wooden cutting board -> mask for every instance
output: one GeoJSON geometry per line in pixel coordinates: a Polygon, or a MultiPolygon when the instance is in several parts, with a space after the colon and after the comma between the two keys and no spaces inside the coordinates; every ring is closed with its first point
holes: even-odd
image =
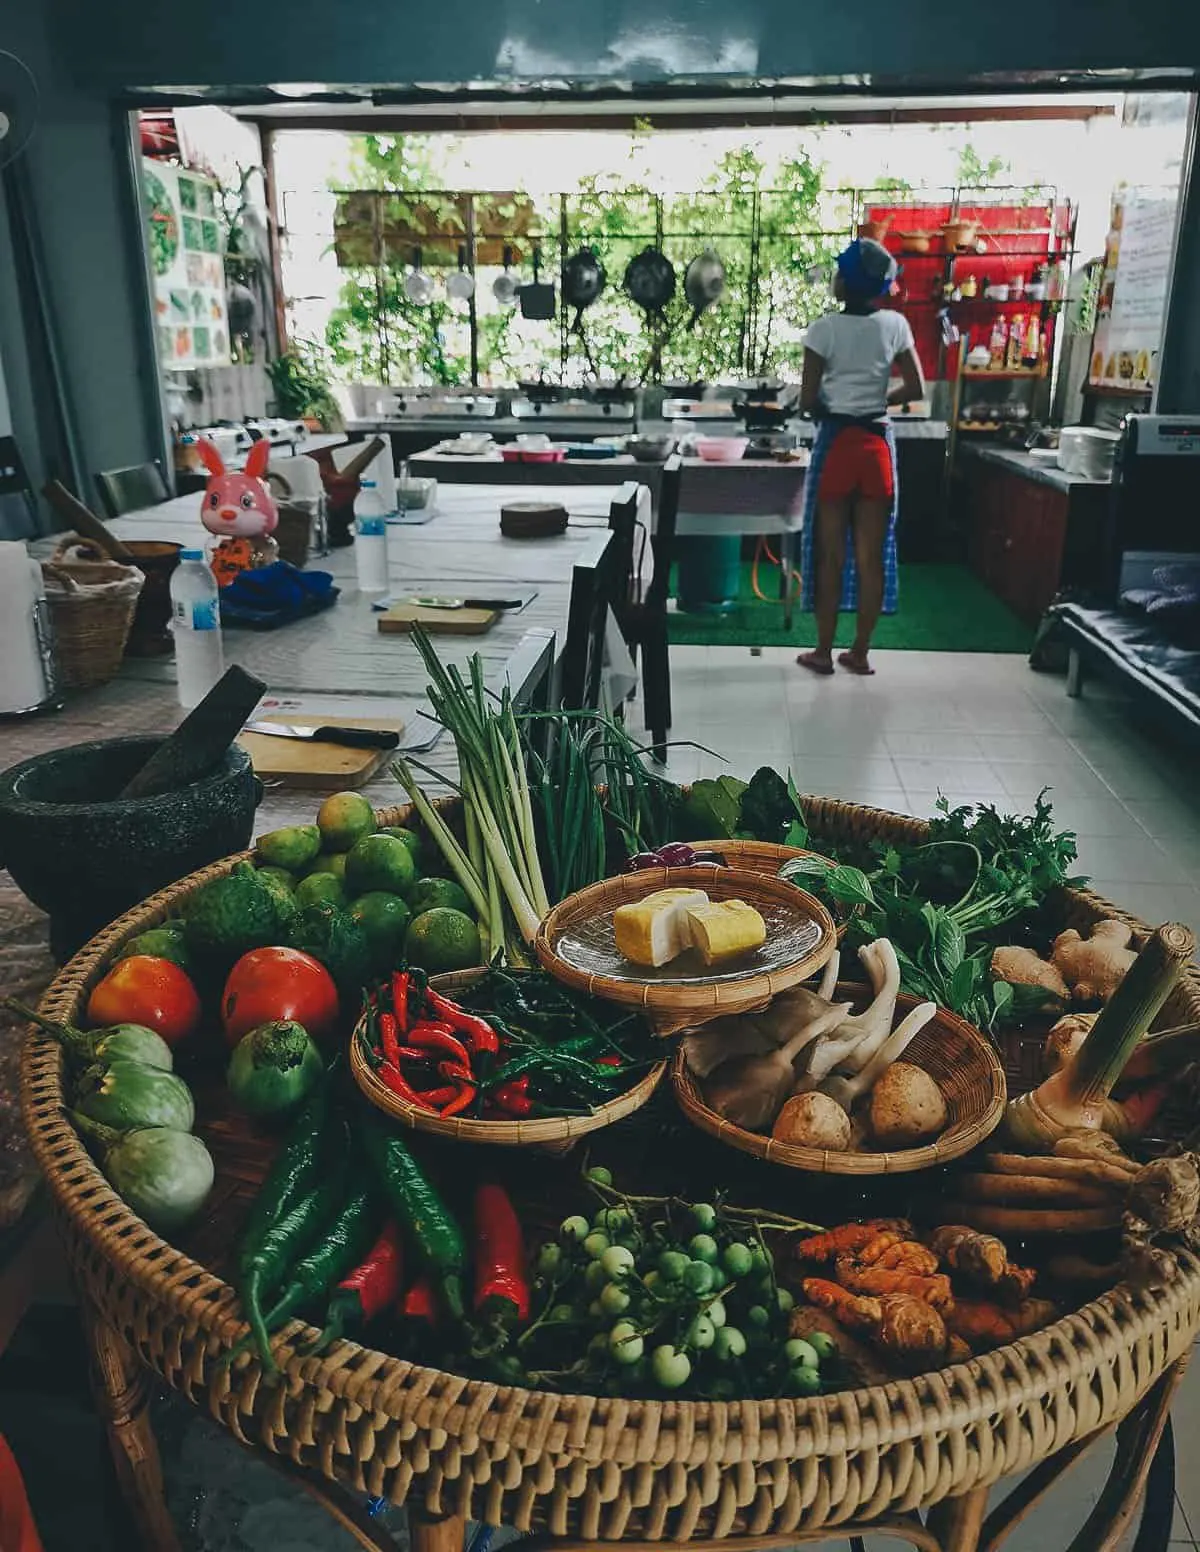
{"type": "MultiPolygon", "coordinates": [[[[354,749],[334,744],[243,732],[236,741],[250,754],[255,771],[264,782],[273,782],[282,787],[334,791],[359,787],[370,781],[387,762],[395,757],[395,751],[354,749]]],[[[339,725],[395,731],[402,736],[405,725],[402,720],[341,717],[335,719],[282,715],[268,719],[314,727],[334,719],[339,725]]]]}
{"type": "Polygon", "coordinates": [[[378,631],[387,634],[409,633],[415,625],[419,625],[429,634],[454,634],[481,635],[491,629],[499,618],[499,611],[463,608],[453,610],[424,607],[408,603],[393,605],[377,617],[378,631]]]}

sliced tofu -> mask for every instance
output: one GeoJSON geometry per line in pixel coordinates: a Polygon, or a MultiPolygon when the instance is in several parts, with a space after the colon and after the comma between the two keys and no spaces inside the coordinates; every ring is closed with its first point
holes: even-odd
{"type": "Polygon", "coordinates": [[[697,948],[707,965],[714,966],[742,956],[762,946],[766,939],[766,924],[758,911],[742,900],[715,901],[686,907],[687,927],[691,945],[697,948]]]}
{"type": "Polygon", "coordinates": [[[687,914],[688,909],[706,906],[710,902],[707,893],[698,889],[676,888],[659,891],[640,900],[618,907],[614,913],[614,928],[617,951],[632,963],[645,967],[658,968],[675,958],[691,945],[687,914]]]}

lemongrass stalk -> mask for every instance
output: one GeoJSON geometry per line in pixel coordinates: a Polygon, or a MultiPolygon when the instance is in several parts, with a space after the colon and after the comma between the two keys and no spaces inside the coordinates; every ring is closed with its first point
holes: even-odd
{"type": "Polygon", "coordinates": [[[496,952],[507,949],[503,905],[500,888],[495,870],[489,862],[486,866],[487,891],[489,908],[488,915],[488,930],[492,951],[496,952]]]}
{"type": "MultiPolygon", "coordinates": [[[[544,917],[549,911],[549,902],[537,846],[532,800],[519,732],[511,703],[507,698],[505,726],[509,739],[509,750],[505,752],[510,766],[515,772],[515,788],[519,818],[522,830],[526,854],[529,859],[533,889],[532,901],[544,917]]],[[[570,838],[576,844],[578,838],[570,838]]]]}
{"type": "Polygon", "coordinates": [[[538,901],[537,879],[540,871],[535,846],[530,846],[531,836],[524,824],[524,817],[519,805],[517,777],[507,750],[502,730],[497,725],[493,731],[494,754],[503,789],[509,800],[503,804],[505,827],[512,857],[520,875],[527,895],[536,907],[538,901]]]}
{"type": "Polygon", "coordinates": [[[496,870],[502,888],[522,934],[528,942],[532,942],[541,919],[525,893],[485,797],[475,786],[474,777],[469,777],[468,799],[475,804],[482,840],[488,856],[496,870]]]}
{"type": "Polygon", "coordinates": [[[405,761],[397,760],[392,767],[393,776],[400,782],[468,897],[477,915],[482,918],[487,908],[482,885],[470,862],[447,825],[416,781],[411,769],[405,761]]]}

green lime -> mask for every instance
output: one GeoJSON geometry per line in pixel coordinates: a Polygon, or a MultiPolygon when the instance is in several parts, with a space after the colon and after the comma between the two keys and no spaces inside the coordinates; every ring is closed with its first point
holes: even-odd
{"type": "Polygon", "coordinates": [[[394,837],[372,834],[364,837],[354,844],[346,858],[346,884],[352,895],[381,890],[406,897],[415,880],[416,868],[410,850],[394,837]]]}
{"type": "Polygon", "coordinates": [[[472,913],[471,903],[466,893],[458,883],[448,879],[431,877],[418,880],[411,889],[408,896],[414,914],[419,915],[428,910],[440,908],[452,909],[468,915],[472,913]]]}
{"type": "Polygon", "coordinates": [[[344,852],[322,851],[306,871],[305,876],[315,873],[329,873],[335,875],[344,885],[347,859],[344,852]]]}
{"type": "Polygon", "coordinates": [[[399,895],[383,891],[371,891],[357,897],[350,908],[350,914],[363,926],[373,960],[380,970],[392,970],[404,960],[404,943],[411,916],[409,907],[399,895]]]}
{"type": "Polygon", "coordinates": [[[295,886],[294,897],[297,905],[301,907],[317,903],[328,903],[338,907],[345,906],[345,890],[342,881],[333,872],[313,872],[308,874],[295,886]]]}
{"type": "Polygon", "coordinates": [[[424,844],[420,836],[405,827],[387,826],[380,829],[377,833],[384,834],[399,840],[409,848],[419,869],[424,844]]]}
{"type": "Polygon", "coordinates": [[[258,838],[256,842],[256,857],[262,865],[284,869],[292,873],[302,873],[322,849],[322,832],[316,825],[295,825],[277,829],[258,838]]]}
{"type": "Polygon", "coordinates": [[[347,853],[361,838],[375,832],[376,824],[374,811],[368,800],[358,792],[345,791],[333,794],[323,801],[318,811],[317,822],[321,836],[323,850],[347,853]]]}
{"type": "Polygon", "coordinates": [[[482,952],[478,928],[472,919],[460,912],[443,907],[422,913],[413,920],[408,930],[405,946],[408,962],[433,974],[460,970],[479,965],[482,961],[482,952]]]}

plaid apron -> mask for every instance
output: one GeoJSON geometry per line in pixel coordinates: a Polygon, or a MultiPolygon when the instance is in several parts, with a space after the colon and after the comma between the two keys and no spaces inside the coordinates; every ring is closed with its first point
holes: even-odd
{"type": "MultiPolygon", "coordinates": [[[[811,614],[815,605],[815,534],[817,519],[817,500],[822,468],[834,440],[843,428],[853,425],[876,431],[887,443],[892,464],[894,496],[884,541],[883,568],[883,614],[896,613],[898,598],[898,572],[896,534],[899,506],[899,485],[893,428],[887,420],[860,421],[845,417],[828,416],[819,421],[805,482],[801,540],[801,608],[811,614]]],[[[840,612],[856,612],[858,600],[858,581],[852,536],[848,534],[843,567],[840,612]]]]}

